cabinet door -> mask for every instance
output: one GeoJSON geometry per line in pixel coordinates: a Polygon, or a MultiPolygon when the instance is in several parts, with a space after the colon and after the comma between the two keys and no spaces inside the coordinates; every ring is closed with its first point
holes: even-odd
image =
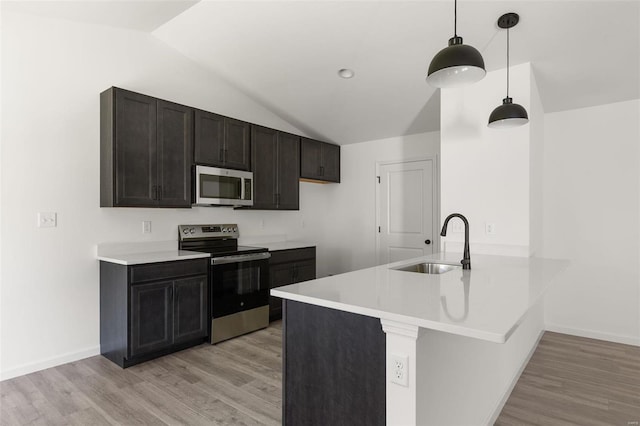
{"type": "MultiPolygon", "coordinates": [[[[282,264],[272,265],[269,270],[270,276],[270,280],[269,289],[291,284],[293,283],[293,263],[284,263],[282,264]]],[[[282,299],[277,297],[270,296],[269,301],[269,319],[272,321],[282,318],[282,299]]]]}
{"type": "Polygon", "coordinates": [[[224,127],[225,125],[225,135],[224,158],[225,167],[233,169],[246,170],[251,170],[251,158],[250,153],[251,149],[250,138],[250,127],[249,123],[229,118],[225,118],[224,127]]]}
{"type": "Polygon", "coordinates": [[[278,209],[289,210],[299,210],[299,183],[300,173],[299,169],[300,165],[300,137],[295,135],[279,132],[277,151],[277,168],[278,180],[276,200],[278,209]]]}
{"type": "Polygon", "coordinates": [[[321,179],[324,180],[334,182],[340,182],[340,146],[324,143],[322,145],[321,179]]]}
{"type": "Polygon", "coordinates": [[[115,197],[114,206],[125,207],[136,207],[153,206],[157,204],[157,162],[156,139],[156,99],[151,97],[119,89],[115,89],[115,184],[115,197]]]}
{"type": "Polygon", "coordinates": [[[208,318],[207,276],[198,276],[189,278],[179,279],[174,282],[174,290],[175,294],[174,299],[173,324],[173,343],[179,343],[195,339],[206,336],[208,328],[207,326],[208,318]]]}
{"type": "Polygon", "coordinates": [[[276,162],[277,156],[277,147],[278,131],[260,126],[252,126],[252,146],[251,151],[254,179],[254,201],[253,208],[275,209],[277,206],[276,194],[277,180],[276,162]]]}
{"type": "Polygon", "coordinates": [[[185,106],[164,101],[158,100],[157,138],[158,160],[158,202],[160,206],[169,207],[191,207],[191,175],[193,126],[193,110],[185,106]]]}
{"type": "Polygon", "coordinates": [[[306,138],[302,138],[301,142],[300,173],[302,178],[315,179],[321,179],[321,142],[306,138]]]}
{"type": "Polygon", "coordinates": [[[316,265],[315,260],[308,260],[306,261],[301,261],[296,263],[294,269],[294,282],[296,283],[316,279],[316,265]]]}
{"type": "Polygon", "coordinates": [[[194,157],[195,163],[218,167],[224,167],[224,145],[225,123],[225,117],[204,111],[196,110],[195,115],[194,157]]]}
{"type": "Polygon", "coordinates": [[[168,281],[143,284],[131,285],[130,290],[130,356],[135,356],[167,347],[172,344],[173,320],[172,316],[173,310],[173,281],[168,281]]]}

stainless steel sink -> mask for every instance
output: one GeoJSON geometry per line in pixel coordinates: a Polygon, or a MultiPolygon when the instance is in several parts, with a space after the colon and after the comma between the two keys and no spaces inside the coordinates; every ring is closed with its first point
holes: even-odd
{"type": "Polygon", "coordinates": [[[396,268],[391,268],[396,270],[403,271],[420,273],[429,274],[442,274],[451,271],[455,269],[461,269],[462,267],[460,266],[448,264],[432,263],[423,262],[415,264],[396,268]]]}

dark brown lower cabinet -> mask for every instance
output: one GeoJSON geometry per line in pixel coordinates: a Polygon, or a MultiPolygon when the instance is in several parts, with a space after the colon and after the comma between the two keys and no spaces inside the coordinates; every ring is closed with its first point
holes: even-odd
{"type": "Polygon", "coordinates": [[[283,323],[283,426],[306,425],[384,426],[386,422],[386,339],[379,319],[285,299],[283,323]]]}
{"type": "MultiPolygon", "coordinates": [[[[316,277],[316,252],[315,247],[308,247],[306,248],[276,251],[271,252],[270,265],[270,289],[282,286],[315,279],[316,277]]],[[[282,318],[282,299],[275,297],[270,297],[269,306],[269,316],[271,322],[282,318]]]]}
{"type": "Polygon", "coordinates": [[[100,334],[101,354],[120,366],[125,367],[197,344],[204,342],[208,334],[208,259],[190,260],[128,266],[105,262],[100,263],[100,334]]]}

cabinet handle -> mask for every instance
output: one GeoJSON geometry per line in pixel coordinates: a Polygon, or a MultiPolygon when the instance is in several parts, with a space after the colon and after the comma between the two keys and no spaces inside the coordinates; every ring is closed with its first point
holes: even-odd
{"type": "Polygon", "coordinates": [[[160,186],[162,185],[158,186],[158,194],[157,199],[160,200],[162,199],[162,186],[160,186]]]}
{"type": "Polygon", "coordinates": [[[226,164],[228,157],[228,149],[225,148],[224,151],[224,160],[226,164]]]}
{"type": "Polygon", "coordinates": [[[276,195],[276,205],[278,205],[279,207],[280,203],[280,195],[278,192],[276,195]]]}
{"type": "Polygon", "coordinates": [[[219,153],[219,161],[224,161],[224,149],[222,148],[220,148],[219,153]]]}
{"type": "Polygon", "coordinates": [[[158,186],[154,185],[152,187],[152,198],[153,200],[157,200],[158,198],[158,194],[157,187],[158,186]]]}
{"type": "Polygon", "coordinates": [[[169,287],[169,298],[172,299],[173,299],[173,286],[169,287]]]}
{"type": "Polygon", "coordinates": [[[322,166],[320,167],[321,175],[322,176],[324,176],[324,167],[322,166]]]}

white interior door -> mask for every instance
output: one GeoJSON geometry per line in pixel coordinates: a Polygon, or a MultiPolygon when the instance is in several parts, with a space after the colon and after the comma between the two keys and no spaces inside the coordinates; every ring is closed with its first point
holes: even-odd
{"type": "Polygon", "coordinates": [[[437,203],[436,170],[434,158],[426,160],[379,164],[378,169],[378,229],[377,250],[379,265],[433,253],[438,242],[436,229],[438,220],[437,203]]]}

